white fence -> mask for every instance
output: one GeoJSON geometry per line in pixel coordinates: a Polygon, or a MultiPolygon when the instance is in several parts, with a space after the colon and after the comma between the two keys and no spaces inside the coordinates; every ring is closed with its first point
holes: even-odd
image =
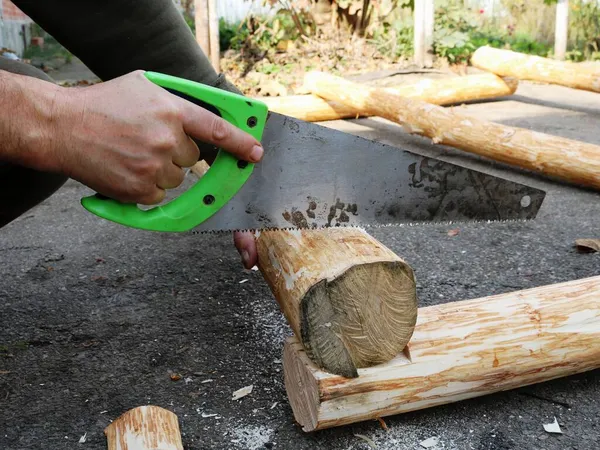
{"type": "Polygon", "coordinates": [[[244,19],[250,12],[257,14],[268,14],[272,9],[267,6],[263,6],[263,0],[216,0],[218,16],[231,23],[234,23],[244,19]]]}

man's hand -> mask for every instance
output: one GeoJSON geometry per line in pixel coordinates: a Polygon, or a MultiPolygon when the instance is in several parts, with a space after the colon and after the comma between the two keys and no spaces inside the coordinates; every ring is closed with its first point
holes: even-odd
{"type": "MultiPolygon", "coordinates": [[[[33,78],[0,71],[0,110],[11,112],[0,119],[0,159],[42,171],[63,173],[102,194],[120,201],[152,205],[161,202],[165,196],[165,189],[174,188],[183,182],[184,174],[182,168],[191,166],[199,160],[199,150],[190,137],[218,146],[244,160],[258,163],[264,151],[256,139],[203,108],[171,94],[148,80],[140,70],[107,82],[83,88],[65,88],[33,78]]],[[[254,236],[249,233],[235,233],[234,241],[246,268],[254,266],[257,260],[254,236]]]]}
{"type": "Polygon", "coordinates": [[[199,159],[199,149],[190,137],[218,146],[242,159],[252,162],[259,162],[264,152],[259,142],[253,137],[205,109],[173,95],[146,79],[141,70],[110,81],[88,87],[63,91],[64,102],[57,104],[57,117],[53,152],[62,172],[106,196],[120,201],[150,205],[159,203],[165,198],[165,189],[177,188],[185,178],[182,168],[193,166],[199,159]]]}

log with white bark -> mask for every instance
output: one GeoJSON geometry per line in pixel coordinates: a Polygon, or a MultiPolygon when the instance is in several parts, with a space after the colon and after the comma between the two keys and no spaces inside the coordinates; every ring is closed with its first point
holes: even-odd
{"type": "Polygon", "coordinates": [[[283,361],[286,390],[296,419],[307,432],[441,405],[529,385],[600,368],[600,276],[482,298],[420,308],[416,327],[406,352],[386,364],[359,370],[359,378],[351,379],[333,375],[318,369],[310,360],[297,340],[291,338],[285,343],[283,361]]]}
{"type": "MultiPolygon", "coordinates": [[[[440,79],[424,79],[416,83],[384,88],[385,89],[408,98],[416,98],[437,105],[449,105],[472,101],[484,100],[513,95],[518,87],[518,80],[509,78],[502,78],[490,73],[451,77],[440,79]]],[[[313,94],[276,97],[261,97],[260,100],[267,104],[271,111],[290,116],[309,122],[314,122],[352,118],[370,115],[359,109],[334,101],[328,101],[313,94]]]]}
{"type": "Polygon", "coordinates": [[[512,51],[485,46],[476,50],[471,59],[471,64],[477,68],[491,72],[500,76],[514,77],[518,79],[549,83],[587,91],[600,92],[600,69],[592,65],[582,64],[551,59],[532,55],[528,55],[512,51]]]}
{"type": "Polygon", "coordinates": [[[319,72],[310,72],[305,77],[305,85],[315,94],[329,100],[340,102],[369,114],[382,117],[400,124],[409,132],[431,138],[434,143],[443,144],[472,153],[569,182],[594,188],[600,188],[600,146],[515,127],[507,126],[482,120],[474,116],[434,105],[418,99],[410,99],[387,90],[360,85],[335,76],[319,72]]]}
{"type": "Polygon", "coordinates": [[[352,377],[357,377],[357,369],[376,365],[390,360],[403,351],[412,334],[416,322],[417,304],[415,276],[411,267],[393,252],[363,230],[356,228],[330,228],[319,230],[273,230],[257,232],[258,266],[295,335],[316,365],[331,373],[352,377]]]}
{"type": "Polygon", "coordinates": [[[138,407],[128,411],[106,427],[105,433],[109,450],[183,450],[182,440],[177,416],[169,410],[150,405],[138,407]]]}

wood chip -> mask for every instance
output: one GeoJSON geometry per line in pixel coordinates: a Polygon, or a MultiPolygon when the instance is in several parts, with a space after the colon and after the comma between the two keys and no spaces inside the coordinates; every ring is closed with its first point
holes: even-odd
{"type": "Polygon", "coordinates": [[[418,444],[422,447],[428,449],[437,446],[439,442],[439,439],[436,437],[431,437],[421,442],[418,444]]]}
{"type": "Polygon", "coordinates": [[[0,375],[10,374],[12,372],[10,371],[4,370],[0,370],[0,375]]]}
{"type": "Polygon", "coordinates": [[[170,379],[173,381],[177,381],[181,380],[182,376],[179,374],[174,373],[170,375],[170,379]]]}
{"type": "Polygon", "coordinates": [[[460,232],[460,230],[458,229],[452,229],[447,232],[447,235],[451,237],[457,236],[460,232]]]}
{"type": "Polygon", "coordinates": [[[386,423],[383,419],[384,418],[377,418],[382,428],[383,429],[387,431],[388,429],[388,427],[386,423]]]}
{"type": "Polygon", "coordinates": [[[361,434],[355,434],[354,436],[359,438],[363,440],[373,449],[377,449],[377,446],[373,440],[366,436],[361,434]]]}
{"type": "Polygon", "coordinates": [[[576,248],[577,246],[578,251],[586,253],[600,252],[600,239],[579,239],[575,241],[576,248]]]}
{"type": "Polygon", "coordinates": [[[87,439],[87,432],[82,436],[81,436],[78,442],[81,444],[81,443],[85,443],[87,439]]]}
{"type": "Polygon", "coordinates": [[[252,392],[253,388],[253,384],[248,386],[244,387],[234,392],[233,393],[232,400],[237,400],[242,398],[248,395],[252,392]]]}
{"type": "Polygon", "coordinates": [[[557,421],[556,417],[554,417],[554,422],[549,424],[543,424],[544,430],[549,433],[559,434],[563,434],[557,421]]]}

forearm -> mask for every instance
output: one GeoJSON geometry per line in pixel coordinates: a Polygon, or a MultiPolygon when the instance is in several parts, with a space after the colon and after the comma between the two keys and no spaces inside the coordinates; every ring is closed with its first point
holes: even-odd
{"type": "Polygon", "coordinates": [[[63,88],[48,82],[37,79],[0,70],[0,111],[7,112],[0,115],[0,160],[39,170],[55,172],[60,171],[60,159],[53,150],[53,143],[68,130],[59,129],[58,121],[65,113],[63,88]]]}
{"type": "Polygon", "coordinates": [[[139,69],[161,72],[229,90],[236,90],[216,73],[196,42],[192,33],[172,0],[56,0],[51,2],[36,0],[14,0],[19,7],[81,60],[102,80],[108,80],[139,69]]]}

